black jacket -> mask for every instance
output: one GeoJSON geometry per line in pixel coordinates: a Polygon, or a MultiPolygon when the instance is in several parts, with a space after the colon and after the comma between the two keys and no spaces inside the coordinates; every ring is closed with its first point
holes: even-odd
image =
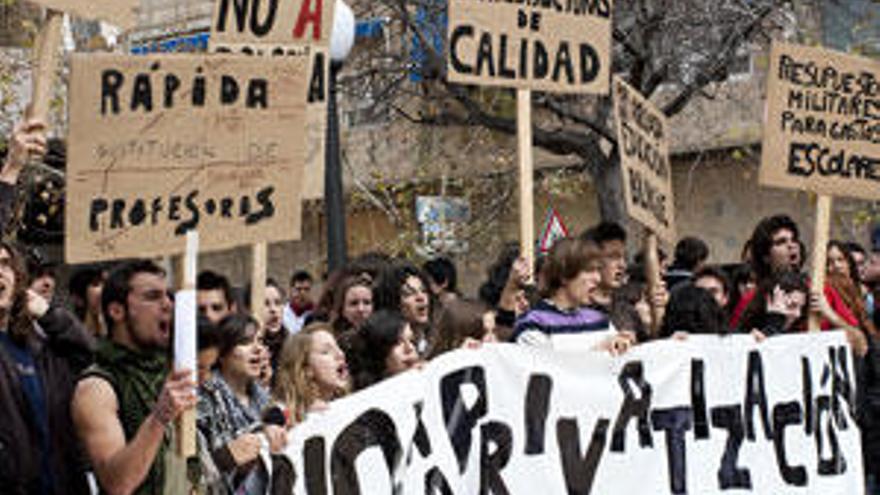
{"type": "Polygon", "coordinates": [[[859,362],[858,377],[858,395],[859,399],[858,416],[859,422],[862,429],[862,438],[864,458],[864,465],[867,472],[880,476],[880,342],[873,338],[869,338],[869,349],[867,355],[859,362]]]}
{"type": "MultiPolygon", "coordinates": [[[[60,308],[52,308],[38,323],[39,330],[35,331],[27,344],[33,354],[36,367],[42,381],[48,416],[51,455],[50,465],[55,476],[52,494],[89,494],[85,476],[86,465],[71,421],[70,404],[78,368],[88,363],[94,351],[94,343],[89,334],[69,312],[60,308]]],[[[41,462],[35,423],[20,386],[20,381],[15,363],[5,352],[0,352],[0,450],[0,492],[11,495],[38,493],[41,462]]]]}

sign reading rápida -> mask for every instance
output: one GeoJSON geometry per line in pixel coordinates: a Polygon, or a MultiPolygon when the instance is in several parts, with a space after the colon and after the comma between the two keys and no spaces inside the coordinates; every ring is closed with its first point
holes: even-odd
{"type": "Polygon", "coordinates": [[[304,89],[307,71],[303,59],[278,58],[268,65],[264,59],[235,55],[158,55],[152,56],[88,55],[78,54],[73,56],[70,92],[70,120],[66,223],[66,260],[70,262],[164,255],[184,252],[186,231],[198,229],[203,250],[220,249],[257,242],[299,239],[301,216],[300,182],[287,179],[303,174],[305,134],[291,131],[305,127],[304,89]]]}
{"type": "Polygon", "coordinates": [[[449,81],[469,84],[503,86],[552,92],[607,94],[611,67],[611,24],[612,0],[555,1],[449,0],[449,17],[447,66],[449,81]]]}
{"type": "Polygon", "coordinates": [[[813,191],[820,194],[876,199],[880,198],[880,61],[844,54],[829,50],[775,42],[771,49],[760,182],[766,185],[813,191]]]}

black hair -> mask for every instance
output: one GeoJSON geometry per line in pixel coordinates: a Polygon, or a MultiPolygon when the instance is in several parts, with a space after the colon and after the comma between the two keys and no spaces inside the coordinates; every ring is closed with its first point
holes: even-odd
{"type": "Polygon", "coordinates": [[[198,351],[201,351],[213,348],[219,348],[219,338],[217,327],[205,317],[200,315],[197,318],[197,347],[198,351]]]}
{"type": "Polygon", "coordinates": [[[102,292],[102,310],[108,330],[112,333],[114,325],[114,321],[110,314],[109,308],[112,303],[118,303],[128,310],[127,302],[131,289],[131,281],[138,274],[145,273],[165,277],[166,271],[149,259],[136,259],[119,264],[111,271],[105,282],[102,292]]]}
{"type": "Polygon", "coordinates": [[[685,285],[672,292],[665,314],[660,333],[661,338],[670,337],[675,331],[683,331],[693,334],[714,334],[719,335],[728,333],[724,312],[709,292],[704,289],[691,285],[685,285]]]}
{"type": "Polygon", "coordinates": [[[423,265],[423,269],[434,282],[439,286],[445,285],[445,290],[453,293],[457,293],[457,272],[454,264],[448,257],[438,257],[428,261],[423,265]]]}
{"type": "Polygon", "coordinates": [[[751,265],[748,263],[740,263],[733,266],[730,270],[731,292],[730,290],[729,305],[730,308],[736,308],[744,294],[740,292],[740,285],[754,281],[754,276],[751,265]]]}
{"type": "Polygon", "coordinates": [[[89,264],[76,267],[73,272],[68,282],[68,293],[71,297],[76,316],[81,319],[85,319],[87,309],[87,296],[88,288],[99,283],[103,283],[106,271],[106,267],[102,264],[89,264]]]}
{"type": "Polygon", "coordinates": [[[674,258],[673,267],[679,269],[690,271],[694,270],[709,257],[709,249],[705,242],[698,238],[694,237],[685,237],[676,244],[674,258]]]}
{"type": "Polygon", "coordinates": [[[592,242],[596,244],[601,248],[606,242],[617,241],[626,242],[627,238],[626,230],[619,224],[615,222],[610,222],[604,221],[584,231],[580,236],[581,240],[592,242]]]}
{"type": "Polygon", "coordinates": [[[852,253],[859,253],[865,256],[868,254],[866,250],[860,243],[854,241],[850,241],[845,243],[847,249],[852,253]]]}
{"type": "MultiPolygon", "coordinates": [[[[746,333],[756,328],[761,329],[767,313],[767,299],[778,286],[784,293],[801,292],[808,296],[809,290],[807,279],[804,275],[793,271],[782,271],[774,273],[767,279],[760,283],[757,288],[753,299],[743,312],[739,324],[739,330],[746,333]]],[[[791,325],[790,329],[801,329],[806,322],[809,303],[805,302],[800,317],[791,325]]]]}
{"type": "Polygon", "coordinates": [[[701,278],[708,277],[714,278],[720,281],[725,292],[728,296],[729,301],[733,289],[730,277],[721,269],[715,266],[705,266],[694,274],[693,279],[695,281],[701,278]]]}
{"type": "Polygon", "coordinates": [[[53,263],[46,259],[46,255],[38,248],[34,247],[30,247],[25,249],[26,268],[31,281],[35,280],[44,276],[48,276],[54,279],[57,279],[56,269],[58,264],[53,263]]]}
{"type": "Polygon", "coordinates": [[[219,353],[219,357],[223,357],[229,354],[237,346],[248,342],[252,340],[257,330],[257,323],[255,319],[249,316],[240,314],[232,314],[223,318],[216,326],[217,345],[219,353]],[[253,331],[249,331],[252,327],[253,331]]]}
{"type": "Polygon", "coordinates": [[[375,285],[373,297],[373,302],[375,310],[384,309],[395,311],[399,311],[401,306],[402,294],[402,289],[408,278],[412,277],[416,277],[420,279],[430,300],[430,294],[428,280],[424,273],[417,267],[408,261],[404,260],[397,260],[392,267],[387,270],[380,278],[375,285]]]}
{"type": "Polygon", "coordinates": [[[767,259],[773,246],[773,235],[782,229],[789,229],[793,234],[795,239],[799,241],[799,231],[796,223],[788,215],[777,215],[763,218],[755,228],[750,239],[751,249],[751,260],[752,268],[756,276],[759,281],[765,280],[773,274],[773,268],[767,259]]]}
{"type": "Polygon", "coordinates": [[[509,277],[510,271],[514,262],[519,256],[519,243],[509,242],[504,245],[497,258],[487,271],[487,279],[480,287],[478,293],[479,299],[491,307],[495,307],[498,305],[501,295],[509,277]]]}
{"type": "Polygon", "coordinates": [[[312,283],[313,279],[312,275],[307,271],[303,270],[299,270],[294,272],[290,280],[290,286],[292,286],[299,282],[304,282],[306,281],[312,283]]]}
{"type": "Polygon", "coordinates": [[[630,278],[626,284],[613,292],[608,316],[617,330],[628,330],[635,333],[638,342],[644,342],[650,338],[649,328],[645,324],[635,307],[638,302],[645,297],[647,283],[644,277],[644,269],[640,272],[642,278],[630,278]]]}
{"type": "Polygon", "coordinates": [[[209,270],[205,270],[198,274],[197,281],[197,291],[209,291],[220,290],[223,294],[228,307],[231,307],[234,301],[232,292],[232,288],[228,278],[216,272],[209,270]]]}
{"type": "Polygon", "coordinates": [[[398,311],[386,310],[380,310],[373,313],[354,335],[350,343],[350,350],[347,355],[349,362],[354,389],[359,391],[384,379],[386,374],[385,361],[392,349],[400,340],[406,321],[398,311]]]}

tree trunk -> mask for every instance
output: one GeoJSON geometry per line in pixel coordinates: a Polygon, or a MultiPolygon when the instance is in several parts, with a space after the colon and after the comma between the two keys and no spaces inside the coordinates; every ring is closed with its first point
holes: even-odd
{"type": "Polygon", "coordinates": [[[626,225],[627,216],[623,193],[623,187],[620,174],[620,161],[616,154],[610,159],[601,160],[599,166],[586,168],[591,172],[591,178],[597,193],[600,216],[603,221],[615,222],[623,226],[626,225]]]}

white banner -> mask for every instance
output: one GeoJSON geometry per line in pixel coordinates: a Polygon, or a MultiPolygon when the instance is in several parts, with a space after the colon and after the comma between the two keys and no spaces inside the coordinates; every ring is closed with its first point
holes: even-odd
{"type": "Polygon", "coordinates": [[[332,404],[327,412],[317,413],[292,431],[288,454],[297,472],[295,494],[527,494],[700,493],[823,494],[862,493],[863,479],[859,433],[854,419],[855,383],[851,356],[842,332],[776,337],[757,345],[750,336],[692,337],[685,342],[667,341],[639,346],[620,358],[600,353],[560,353],[506,344],[491,345],[477,351],[461,351],[442,356],[418,372],[407,373],[332,404]]]}

